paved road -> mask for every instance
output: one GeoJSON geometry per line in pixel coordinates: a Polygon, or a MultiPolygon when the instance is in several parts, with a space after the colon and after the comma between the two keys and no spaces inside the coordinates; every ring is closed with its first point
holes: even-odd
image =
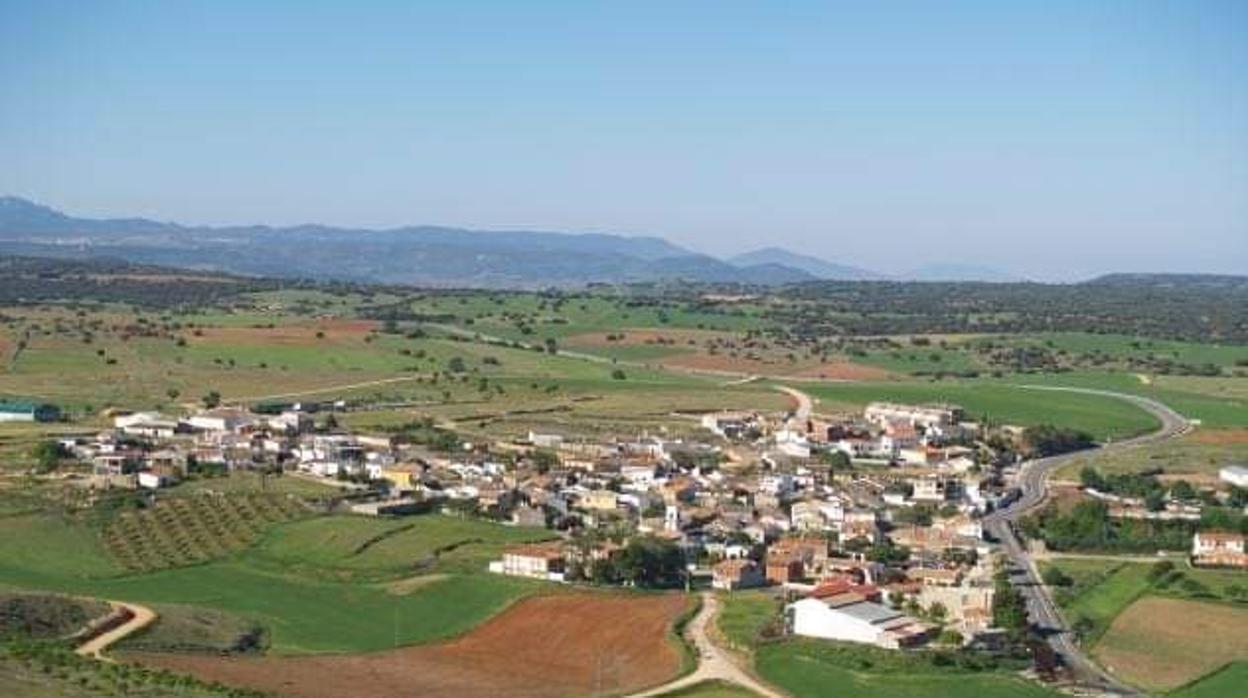
{"type": "Polygon", "coordinates": [[[714,643],[708,631],[708,627],[718,613],[718,598],[711,592],[702,592],[702,608],[686,627],[686,636],[692,643],[697,654],[698,667],[694,672],[671,682],[640,693],[633,694],[627,698],[653,698],[707,681],[722,681],[742,686],[765,698],[788,698],[784,694],[759,682],[736,664],[731,654],[714,643]]]}
{"type": "MultiPolygon", "coordinates": [[[[1023,464],[1019,473],[1020,498],[1010,506],[986,516],[983,522],[986,530],[1001,543],[1003,549],[1017,570],[1014,580],[1025,599],[1032,622],[1049,637],[1050,644],[1072,670],[1078,681],[1087,687],[1111,695],[1136,696],[1140,692],[1119,682],[1084,655],[1073,632],[1067,627],[1046,587],[1042,584],[1034,561],[1026,551],[1014,529],[1014,523],[1021,517],[1041,505],[1047,496],[1047,479],[1052,472],[1082,454],[1076,453],[1029,461],[1023,464]]],[[[1021,388],[1099,395],[1125,400],[1151,413],[1161,421],[1162,427],[1155,432],[1123,441],[1107,443],[1102,449],[1122,449],[1177,437],[1190,430],[1190,422],[1163,404],[1146,397],[1101,390],[1028,385],[1021,388]]]]}
{"type": "Polygon", "coordinates": [[[129,616],[128,620],[120,625],[80,645],[75,651],[78,655],[105,661],[112,661],[103,656],[103,652],[109,647],[133,633],[140,630],[156,620],[157,614],[149,608],[135,604],[117,601],[107,601],[112,606],[114,614],[125,614],[129,616]]]}

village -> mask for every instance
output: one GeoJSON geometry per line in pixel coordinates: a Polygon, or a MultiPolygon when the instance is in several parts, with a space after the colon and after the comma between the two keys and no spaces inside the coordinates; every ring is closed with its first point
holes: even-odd
{"type": "MultiPolygon", "coordinates": [[[[898,649],[926,644],[1000,646],[1007,629],[994,626],[994,598],[1013,589],[997,583],[1004,563],[985,533],[982,516],[1009,503],[1019,493],[1013,482],[1018,454],[1007,446],[1022,430],[969,422],[959,406],[872,403],[860,414],[818,415],[801,393],[791,389],[799,407],[784,413],[715,412],[699,417],[700,437],[675,439],[645,435],[629,440],[596,441],[553,433],[530,432],[526,438],[490,443],[468,443],[426,421],[391,434],[358,434],[339,427],[335,412],[342,403],[277,405],[251,409],[218,406],[175,417],[153,412],[116,413],[111,431],[62,439],[59,447],[91,468],[78,482],[91,490],[134,489],[155,498],[184,479],[223,477],[240,470],[330,483],[343,491],[334,505],[357,515],[390,516],[430,513],[484,517],[505,525],[550,529],[551,541],[510,546],[488,569],[499,574],[563,583],[709,588],[726,592],[771,586],[787,604],[779,632],[898,649]]],[[[1248,566],[1240,534],[1205,531],[1193,539],[1194,560],[1224,566],[1248,566]]],[[[1127,509],[1133,503],[1089,488],[1091,494],[1127,509]]]]}

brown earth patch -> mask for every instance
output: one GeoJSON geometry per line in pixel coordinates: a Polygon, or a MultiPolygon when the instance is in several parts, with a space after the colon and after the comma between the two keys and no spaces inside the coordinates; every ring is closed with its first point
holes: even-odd
{"type": "Polygon", "coordinates": [[[1095,649],[1095,654],[1102,664],[1125,680],[1151,690],[1169,690],[1185,684],[1209,673],[1232,661],[1248,658],[1248,610],[1217,604],[1158,597],[1145,597],[1130,606],[1116,618],[1095,649]]]}
{"type": "Polygon", "coordinates": [[[563,342],[569,347],[597,348],[619,346],[632,346],[661,344],[682,347],[691,347],[688,343],[691,340],[700,345],[707,340],[731,338],[733,334],[714,330],[680,329],[626,328],[618,331],[589,333],[570,336],[563,342]],[[623,338],[608,340],[609,335],[623,338]]]}
{"type": "Polygon", "coordinates": [[[378,325],[375,321],[339,319],[327,319],[308,324],[288,325],[276,325],[272,327],[207,327],[200,329],[200,334],[190,337],[190,341],[217,344],[254,344],[296,346],[305,346],[326,341],[361,340],[378,325]],[[317,337],[318,332],[323,333],[324,337],[317,337]]]}
{"type": "Polygon", "coordinates": [[[627,596],[598,594],[563,594],[527,599],[459,639],[443,643],[366,654],[292,657],[230,658],[198,655],[154,654],[130,655],[133,660],[228,685],[268,691],[294,698],[405,698],[416,695],[474,698],[551,698],[628,693],[661,683],[675,676],[681,666],[681,653],[668,637],[672,624],[687,607],[687,598],[677,594],[627,596]]]}
{"type": "Polygon", "coordinates": [[[822,363],[816,361],[792,362],[785,360],[716,354],[695,353],[678,355],[664,358],[660,363],[667,367],[728,374],[756,375],[843,380],[880,380],[888,377],[889,373],[883,369],[842,361],[822,363]]]}
{"type": "Polygon", "coordinates": [[[1196,443],[1212,445],[1248,445],[1248,429],[1198,429],[1187,438],[1196,443]]]}

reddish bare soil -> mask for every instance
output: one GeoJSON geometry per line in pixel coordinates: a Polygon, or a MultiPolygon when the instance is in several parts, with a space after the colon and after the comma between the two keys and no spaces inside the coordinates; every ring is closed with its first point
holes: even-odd
{"type": "Polygon", "coordinates": [[[1213,445],[1248,445],[1248,429],[1199,429],[1188,437],[1192,442],[1213,445]]]}
{"type": "Polygon", "coordinates": [[[273,327],[213,327],[203,328],[200,335],[190,337],[190,341],[218,344],[235,344],[250,345],[254,344],[302,346],[331,341],[362,339],[378,325],[375,321],[336,319],[327,319],[299,325],[277,325],[273,327]],[[316,335],[319,331],[325,335],[319,339],[316,335]]]}
{"type": "Polygon", "coordinates": [[[888,372],[879,368],[841,361],[825,363],[813,362],[793,362],[775,359],[754,359],[743,356],[735,357],[723,354],[714,355],[700,353],[678,355],[665,358],[660,362],[668,367],[717,372],[845,380],[879,380],[888,377],[888,372]]]}
{"type": "Polygon", "coordinates": [[[445,643],[367,654],[245,659],[196,655],[154,654],[130,655],[136,661],[236,687],[257,689],[295,698],[409,698],[415,695],[472,698],[546,698],[627,693],[661,683],[674,677],[681,667],[681,654],[668,636],[672,625],[686,607],[687,599],[680,595],[611,596],[600,594],[566,594],[531,598],[520,603],[461,638],[445,643]]]}

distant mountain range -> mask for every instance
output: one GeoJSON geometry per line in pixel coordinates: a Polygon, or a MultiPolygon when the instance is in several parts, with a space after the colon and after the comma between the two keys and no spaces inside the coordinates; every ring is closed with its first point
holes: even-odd
{"type": "Polygon", "coordinates": [[[768,247],[731,257],[727,261],[732,264],[744,268],[763,265],[782,266],[802,271],[817,279],[832,280],[878,280],[887,278],[880,274],[853,266],[832,263],[816,257],[794,253],[784,249],[775,247],[768,247]]]}
{"type": "Polygon", "coordinates": [[[308,225],[287,226],[190,226],[141,218],[88,219],[75,217],[21,198],[0,196],[0,253],[67,258],[113,257],[133,262],[265,276],[442,286],[518,288],[680,280],[693,282],[774,285],[821,280],[1018,280],[1010,275],[979,267],[944,266],[923,268],[907,276],[894,277],[770,246],[723,260],[684,248],[657,237],[520,231],[483,231],[431,226],[414,226],[377,230],[308,225]]]}

